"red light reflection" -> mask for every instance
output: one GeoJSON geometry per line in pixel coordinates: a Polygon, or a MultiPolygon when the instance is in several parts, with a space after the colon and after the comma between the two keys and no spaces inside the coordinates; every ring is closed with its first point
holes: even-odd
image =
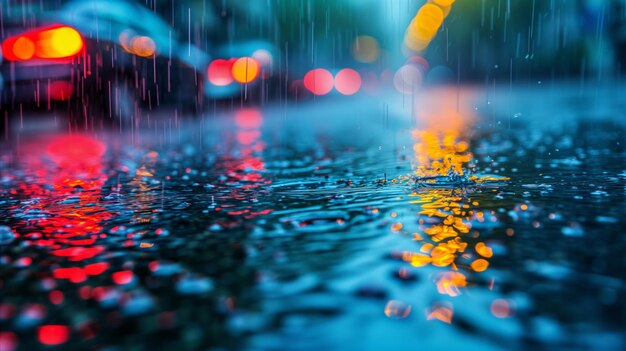
{"type": "Polygon", "coordinates": [[[91,261],[104,251],[104,246],[98,244],[99,234],[102,230],[102,222],[113,216],[100,205],[101,190],[107,179],[103,169],[103,157],[106,151],[106,146],[95,138],[85,135],[61,135],[53,138],[47,143],[38,142],[23,146],[23,158],[26,166],[26,173],[34,175],[35,180],[19,184],[16,192],[38,201],[27,202],[26,206],[19,208],[24,213],[34,212],[42,214],[35,217],[27,217],[26,223],[18,223],[14,229],[35,226],[39,232],[25,235],[32,245],[49,248],[51,255],[62,259],[62,267],[56,267],[52,272],[54,278],[80,284],[90,276],[99,275],[108,269],[108,263],[93,263],[85,265],[82,261],[91,261]]]}
{"type": "MultiPolygon", "coordinates": [[[[265,143],[260,139],[262,135],[260,129],[263,123],[263,114],[257,109],[243,109],[236,112],[234,118],[235,128],[233,151],[222,158],[221,163],[228,177],[224,182],[233,186],[228,198],[245,201],[255,200],[258,195],[259,191],[265,191],[273,182],[265,177],[266,165],[261,155],[265,148],[265,143]]],[[[256,212],[251,205],[246,207],[229,209],[228,214],[235,216],[241,216],[247,219],[271,213],[272,209],[256,212]]]]}

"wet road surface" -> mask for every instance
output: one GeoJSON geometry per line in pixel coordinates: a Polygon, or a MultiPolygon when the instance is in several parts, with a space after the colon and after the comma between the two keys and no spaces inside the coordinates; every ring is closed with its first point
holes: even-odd
{"type": "Polygon", "coordinates": [[[623,237],[626,176],[623,101],[613,89],[537,86],[497,94],[481,87],[433,89],[412,102],[407,98],[329,100],[211,113],[188,120],[164,116],[133,121],[134,128],[120,131],[72,132],[19,132],[3,142],[0,158],[0,294],[0,343],[9,349],[32,350],[50,345],[69,350],[243,349],[250,350],[400,350],[412,346],[430,350],[464,349],[501,350],[619,350],[626,347],[625,259],[626,241],[623,237]]]}

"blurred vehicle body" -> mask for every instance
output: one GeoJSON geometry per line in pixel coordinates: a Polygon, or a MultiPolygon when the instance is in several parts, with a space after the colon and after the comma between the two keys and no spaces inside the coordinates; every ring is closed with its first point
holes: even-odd
{"type": "Polygon", "coordinates": [[[202,101],[202,93],[197,94],[203,82],[204,71],[208,61],[208,55],[190,43],[182,43],[177,33],[158,16],[137,2],[120,0],[66,1],[58,8],[51,8],[32,3],[21,6],[21,1],[4,1],[3,61],[1,70],[3,78],[2,107],[14,111],[25,107],[52,108],[53,100],[69,101],[70,109],[85,114],[119,115],[128,113],[131,106],[141,104],[151,108],[169,102],[185,101],[188,107],[191,103],[195,108],[202,101]],[[50,30],[58,27],[74,33],[72,39],[62,37],[50,40],[50,30]],[[40,53],[54,48],[55,44],[68,54],[62,57],[54,57],[40,53]],[[27,52],[32,49],[34,55],[27,52]]]}
{"type": "Polygon", "coordinates": [[[29,0],[6,0],[1,3],[3,18],[2,39],[4,51],[0,67],[1,109],[11,113],[21,113],[24,109],[49,110],[66,107],[76,121],[96,117],[120,120],[141,110],[148,110],[165,105],[185,111],[201,112],[206,99],[223,99],[250,94],[249,88],[268,77],[277,51],[269,42],[260,40],[199,42],[192,33],[192,23],[167,22],[175,6],[150,9],[143,2],[128,0],[79,0],[42,2],[29,0]],[[244,61],[244,75],[242,82],[232,78],[228,84],[212,84],[209,76],[210,56],[229,62],[227,75],[232,75],[233,63],[244,56],[251,59],[244,61]],[[252,77],[248,71],[248,63],[255,63],[258,72],[252,77]],[[60,30],[67,35],[53,38],[54,30],[60,30]],[[65,55],[45,55],[45,51],[59,51],[65,55]]]}

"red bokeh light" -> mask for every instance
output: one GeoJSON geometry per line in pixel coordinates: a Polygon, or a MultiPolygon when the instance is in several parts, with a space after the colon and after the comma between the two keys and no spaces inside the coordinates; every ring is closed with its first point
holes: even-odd
{"type": "Polygon", "coordinates": [[[62,325],[45,325],[38,328],[38,338],[41,343],[47,345],[59,345],[65,343],[69,338],[69,327],[62,325]]]}
{"type": "Polygon", "coordinates": [[[213,84],[217,86],[225,86],[231,84],[234,80],[232,73],[232,68],[235,61],[234,59],[228,60],[221,59],[217,59],[212,62],[209,66],[208,71],[208,75],[209,81],[213,84]]]}
{"type": "Polygon", "coordinates": [[[335,78],[335,87],[337,91],[344,95],[352,95],[359,91],[361,87],[362,80],[360,74],[356,71],[350,68],[346,68],[338,72],[335,78]]]}
{"type": "Polygon", "coordinates": [[[307,89],[316,95],[325,95],[329,93],[332,89],[334,84],[334,79],[332,75],[329,71],[320,68],[312,70],[307,73],[304,78],[304,84],[307,89]]]}
{"type": "Polygon", "coordinates": [[[56,305],[63,303],[64,299],[64,293],[59,290],[54,290],[49,293],[49,298],[51,302],[52,303],[56,305]]]}
{"type": "Polygon", "coordinates": [[[131,282],[133,278],[133,272],[129,270],[123,270],[125,271],[114,272],[112,276],[113,280],[116,284],[121,285],[127,284],[131,282]]]}
{"type": "Polygon", "coordinates": [[[15,333],[11,332],[0,332],[0,350],[5,351],[13,351],[17,349],[18,341],[18,339],[15,333]]]}

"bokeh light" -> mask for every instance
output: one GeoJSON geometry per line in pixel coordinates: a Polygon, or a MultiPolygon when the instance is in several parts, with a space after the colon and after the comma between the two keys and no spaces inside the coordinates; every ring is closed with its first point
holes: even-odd
{"type": "Polygon", "coordinates": [[[338,72],[335,78],[335,87],[337,91],[344,95],[352,95],[356,93],[360,90],[362,81],[360,74],[356,71],[350,68],[346,68],[338,72]]]}
{"type": "Polygon", "coordinates": [[[232,68],[234,60],[217,59],[212,62],[209,66],[208,71],[208,78],[211,83],[217,86],[225,86],[231,84],[234,80],[232,73],[232,68]]]}
{"type": "Polygon", "coordinates": [[[121,46],[125,51],[138,56],[143,57],[152,57],[157,53],[157,49],[155,41],[151,38],[147,36],[142,36],[136,35],[134,31],[128,29],[121,32],[118,38],[121,46]]]}
{"type": "Polygon", "coordinates": [[[19,343],[18,339],[15,333],[11,332],[6,332],[2,331],[4,332],[0,332],[0,350],[5,351],[13,351],[18,348],[17,347],[19,343]]]}
{"type": "Polygon", "coordinates": [[[13,46],[12,51],[15,56],[16,57],[21,60],[26,60],[30,59],[34,56],[35,50],[35,46],[34,42],[30,39],[26,37],[19,37],[15,42],[13,46]]]}
{"type": "Polygon", "coordinates": [[[421,71],[416,65],[412,64],[408,64],[403,66],[398,70],[394,76],[393,83],[396,90],[404,94],[414,94],[421,85],[423,80],[423,76],[421,71]]]}
{"type": "Polygon", "coordinates": [[[263,49],[259,49],[254,52],[252,56],[257,62],[260,67],[271,67],[273,62],[273,55],[267,50],[263,49]]]}
{"type": "Polygon", "coordinates": [[[130,42],[130,47],[133,53],[138,56],[145,57],[150,57],[154,55],[156,51],[156,45],[153,39],[149,37],[145,36],[137,36],[132,38],[130,42]]]}
{"type": "Polygon", "coordinates": [[[404,43],[407,48],[415,52],[420,52],[426,49],[434,37],[441,26],[443,21],[450,9],[452,1],[447,0],[443,0],[439,3],[428,3],[422,6],[415,17],[411,22],[406,32],[404,43]],[[442,4],[450,2],[450,5],[444,5],[442,4]]]}
{"type": "Polygon", "coordinates": [[[69,338],[69,327],[62,325],[44,325],[38,328],[38,336],[39,340],[42,344],[49,345],[57,345],[64,344],[69,338]]]}
{"type": "Polygon", "coordinates": [[[81,36],[75,29],[68,27],[60,27],[40,32],[36,56],[43,58],[51,58],[70,57],[80,52],[83,47],[83,41],[81,36]]]}
{"type": "Polygon", "coordinates": [[[380,48],[377,40],[370,36],[358,36],[354,41],[352,47],[352,52],[355,59],[360,62],[367,63],[371,63],[377,61],[380,55],[380,48]]]}
{"type": "Polygon", "coordinates": [[[255,59],[250,57],[242,57],[235,61],[232,67],[232,75],[235,81],[244,84],[250,83],[254,81],[257,77],[260,69],[259,65],[255,59]]]}
{"type": "Polygon", "coordinates": [[[333,75],[327,70],[320,68],[309,71],[304,78],[304,84],[307,89],[316,95],[326,95],[333,89],[334,81],[333,75]]]}
{"type": "Polygon", "coordinates": [[[444,7],[448,7],[452,5],[455,1],[456,0],[432,0],[433,3],[439,6],[444,7]]]}
{"type": "Polygon", "coordinates": [[[28,32],[18,36],[7,38],[2,44],[2,48],[3,58],[12,61],[24,61],[34,59],[59,59],[72,57],[80,53],[84,46],[82,37],[76,30],[70,27],[58,25],[28,32]]]}
{"type": "Polygon", "coordinates": [[[478,272],[482,272],[486,270],[488,268],[489,264],[489,262],[484,259],[477,259],[471,263],[471,267],[474,271],[478,272]]]}

